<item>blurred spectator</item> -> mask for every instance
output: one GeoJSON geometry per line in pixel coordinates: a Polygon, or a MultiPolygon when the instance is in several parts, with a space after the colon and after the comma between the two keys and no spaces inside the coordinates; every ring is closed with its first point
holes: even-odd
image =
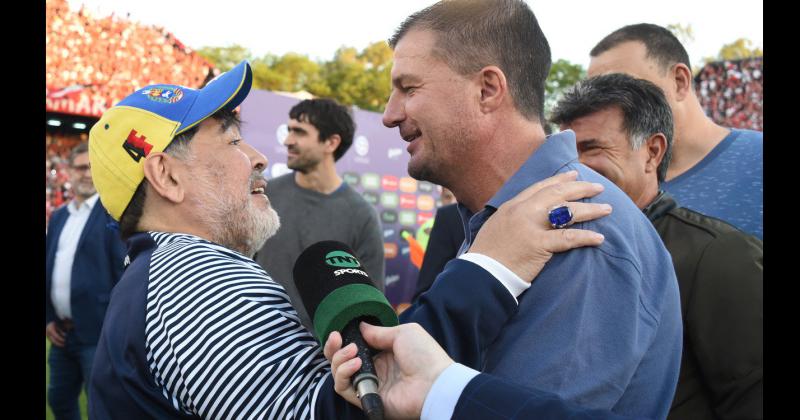
{"type": "Polygon", "coordinates": [[[761,57],[731,61],[724,61],[707,63],[694,79],[696,91],[698,92],[701,105],[708,116],[719,125],[754,130],[763,131],[763,61],[761,57]]]}
{"type": "Polygon", "coordinates": [[[136,89],[155,83],[170,83],[199,88],[213,70],[211,64],[176,39],[174,35],[161,27],[144,25],[113,15],[95,18],[82,7],[79,11],[71,11],[66,0],[46,0],[46,93],[63,92],[67,88],[76,93],[86,94],[88,98],[104,100],[107,108],[111,106],[136,89]]]}
{"type": "Polygon", "coordinates": [[[69,135],[53,133],[47,133],[46,139],[46,223],[48,223],[52,213],[71,198],[71,186],[69,181],[68,166],[68,159],[70,151],[73,147],[82,141],[81,135],[69,135]]]}

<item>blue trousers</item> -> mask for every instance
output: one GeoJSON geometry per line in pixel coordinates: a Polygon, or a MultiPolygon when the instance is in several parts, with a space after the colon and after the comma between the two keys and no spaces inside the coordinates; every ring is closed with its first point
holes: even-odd
{"type": "Polygon", "coordinates": [[[77,342],[73,333],[67,333],[64,347],[51,346],[49,357],[50,373],[50,380],[48,388],[48,402],[56,420],[80,420],[81,416],[78,402],[82,384],[88,395],[88,383],[90,378],[91,368],[95,353],[96,345],[87,345],[77,342]]]}

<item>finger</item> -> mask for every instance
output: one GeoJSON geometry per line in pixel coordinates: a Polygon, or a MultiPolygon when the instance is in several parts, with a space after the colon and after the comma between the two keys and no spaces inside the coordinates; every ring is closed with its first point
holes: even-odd
{"type": "Polygon", "coordinates": [[[340,393],[351,390],[351,377],[360,369],[362,362],[360,358],[356,357],[349,360],[341,364],[334,372],[334,386],[336,391],[340,393]]]}
{"type": "Polygon", "coordinates": [[[52,335],[50,338],[52,344],[58,347],[63,347],[65,343],[63,338],[59,337],[55,335],[52,335]]]}
{"type": "Polygon", "coordinates": [[[331,360],[335,352],[336,352],[340,349],[342,344],[342,340],[341,335],[336,331],[332,331],[327,340],[323,349],[323,353],[328,361],[332,361],[331,360]]]}
{"type": "Polygon", "coordinates": [[[550,252],[555,253],[566,251],[577,247],[594,246],[599,246],[604,240],[604,236],[596,232],[580,229],[556,229],[547,232],[544,238],[544,248],[550,252]]]}
{"type": "Polygon", "coordinates": [[[604,186],[602,184],[583,181],[571,181],[564,183],[550,186],[540,191],[533,199],[545,206],[550,207],[568,201],[577,201],[586,198],[592,197],[598,194],[604,190],[604,186]]]}
{"type": "Polygon", "coordinates": [[[567,182],[574,181],[577,177],[578,172],[574,170],[557,174],[538,182],[527,188],[520,193],[511,200],[508,201],[519,201],[524,200],[534,195],[538,192],[545,188],[567,182]]]}
{"type": "Polygon", "coordinates": [[[397,334],[399,327],[385,327],[375,326],[362,322],[361,322],[360,327],[363,337],[369,345],[378,350],[384,350],[391,349],[397,334]]]}
{"type": "Polygon", "coordinates": [[[349,344],[340,350],[334,353],[331,359],[331,366],[334,371],[340,367],[343,364],[356,357],[357,353],[357,346],[353,343],[349,344]]]}
{"type": "MultiPolygon", "coordinates": [[[[603,203],[594,203],[572,202],[566,203],[566,204],[573,216],[572,219],[568,224],[568,226],[575,223],[579,223],[597,219],[601,217],[609,215],[612,211],[612,207],[610,205],[603,203]]],[[[550,223],[548,218],[546,222],[549,228],[550,223]]]]}

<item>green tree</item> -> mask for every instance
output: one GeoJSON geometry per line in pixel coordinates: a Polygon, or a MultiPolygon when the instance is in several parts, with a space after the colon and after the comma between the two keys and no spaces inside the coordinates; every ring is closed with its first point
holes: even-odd
{"type": "Polygon", "coordinates": [[[357,106],[362,109],[382,112],[391,91],[390,78],[392,51],[386,42],[381,41],[368,45],[360,54],[354,47],[341,47],[335,54],[334,59],[324,64],[322,73],[330,88],[334,98],[343,103],[357,106]]]}
{"type": "Polygon", "coordinates": [[[732,42],[722,46],[718,54],[718,59],[723,60],[734,60],[755,57],[763,57],[763,52],[759,47],[752,48],[752,41],[746,38],[740,38],[732,42]]]}
{"type": "Polygon", "coordinates": [[[563,59],[559,59],[551,65],[551,68],[545,84],[545,117],[548,118],[550,112],[560,98],[564,91],[573,86],[580,80],[586,77],[586,70],[579,64],[574,64],[567,60],[563,59]]]}
{"type": "Polygon", "coordinates": [[[226,47],[214,47],[208,46],[200,48],[197,53],[208,60],[218,69],[222,72],[229,70],[243,60],[253,58],[250,50],[235,43],[234,45],[226,47]]]}
{"type": "Polygon", "coordinates": [[[238,45],[226,47],[204,47],[197,51],[221,71],[227,71],[242,60],[247,59],[251,62],[254,88],[276,91],[298,92],[304,90],[318,97],[332,97],[345,105],[354,105],[363,109],[382,112],[391,90],[390,75],[392,64],[392,50],[384,40],[370,44],[359,53],[355,48],[344,46],[339,49],[332,60],[325,62],[316,62],[301,54],[289,53],[279,56],[268,54],[254,59],[249,50],[238,45]]]}

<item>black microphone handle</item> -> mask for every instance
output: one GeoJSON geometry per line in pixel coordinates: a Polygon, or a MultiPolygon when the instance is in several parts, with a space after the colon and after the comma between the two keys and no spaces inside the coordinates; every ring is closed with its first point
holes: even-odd
{"type": "Polygon", "coordinates": [[[384,420],[384,409],[381,398],[377,392],[378,388],[378,381],[373,360],[375,352],[365,341],[359,329],[359,323],[362,321],[375,325],[380,325],[380,323],[376,318],[369,316],[354,318],[341,331],[343,342],[342,348],[352,343],[356,343],[357,349],[357,356],[362,360],[362,366],[354,375],[352,381],[353,385],[362,404],[362,409],[370,420],[384,420]]]}

